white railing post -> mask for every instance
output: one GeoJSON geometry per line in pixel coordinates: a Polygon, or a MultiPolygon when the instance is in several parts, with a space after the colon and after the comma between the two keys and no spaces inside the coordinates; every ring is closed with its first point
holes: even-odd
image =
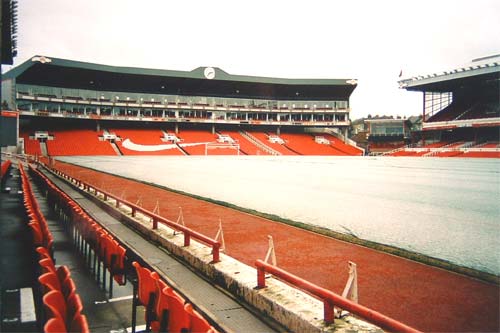
{"type": "MultiPolygon", "coordinates": [[[[358,303],[359,298],[358,297],[357,273],[357,266],[354,262],[348,261],[349,272],[349,276],[346,284],[344,289],[342,293],[342,297],[346,298],[354,302],[358,303]]],[[[337,318],[341,317],[343,314],[340,309],[335,309],[335,314],[337,318]]]]}
{"type": "Polygon", "coordinates": [[[216,235],[214,239],[220,243],[221,244],[219,250],[219,251],[224,252],[225,250],[225,243],[224,236],[223,232],[221,219],[219,217],[219,228],[216,235]]]}
{"type": "Polygon", "coordinates": [[[269,259],[271,259],[271,264],[275,266],[277,266],[277,263],[275,251],[274,244],[272,236],[268,235],[269,245],[269,246],[264,262],[269,263],[269,259]]]}

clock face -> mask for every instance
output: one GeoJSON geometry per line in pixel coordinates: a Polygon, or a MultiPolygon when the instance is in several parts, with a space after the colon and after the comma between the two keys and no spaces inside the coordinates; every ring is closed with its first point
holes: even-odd
{"type": "Polygon", "coordinates": [[[208,79],[213,79],[215,76],[215,69],[211,67],[206,67],[208,68],[205,68],[204,72],[204,76],[208,79]]]}

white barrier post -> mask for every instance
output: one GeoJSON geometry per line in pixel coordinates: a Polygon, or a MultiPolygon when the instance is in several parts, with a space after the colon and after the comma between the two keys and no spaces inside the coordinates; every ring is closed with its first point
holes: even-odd
{"type": "MultiPolygon", "coordinates": [[[[181,225],[184,226],[185,226],[184,218],[183,215],[182,208],[183,207],[179,206],[179,215],[177,219],[176,223],[181,225]]],[[[173,235],[176,235],[176,232],[175,229],[173,235]]]]}
{"type": "Polygon", "coordinates": [[[269,246],[264,262],[269,263],[269,259],[271,259],[271,264],[275,266],[277,266],[277,263],[275,251],[273,239],[271,235],[268,235],[269,242],[269,246]]]}
{"type": "Polygon", "coordinates": [[[219,217],[219,228],[215,237],[215,240],[220,242],[221,245],[219,251],[224,252],[225,250],[225,243],[224,236],[223,232],[221,219],[219,217]]]}
{"type": "Polygon", "coordinates": [[[158,199],[155,207],[153,211],[154,214],[160,215],[160,211],[159,202],[158,199]]]}
{"type": "MultiPolygon", "coordinates": [[[[358,297],[357,274],[357,265],[353,262],[349,261],[348,263],[349,269],[349,277],[348,279],[345,287],[342,294],[342,297],[346,298],[354,302],[358,303],[358,297]]],[[[345,314],[341,310],[337,311],[337,309],[335,309],[335,313],[337,318],[338,318],[345,314]]]]}

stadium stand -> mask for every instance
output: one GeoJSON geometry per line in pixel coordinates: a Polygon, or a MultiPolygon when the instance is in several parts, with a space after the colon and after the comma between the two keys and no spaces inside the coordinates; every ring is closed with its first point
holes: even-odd
{"type": "MultiPolygon", "coordinates": [[[[111,66],[38,56],[34,57],[5,74],[2,83],[11,86],[7,89],[6,104],[8,108],[17,109],[24,131],[31,127],[54,131],[53,123],[61,123],[59,128],[78,127],[80,123],[98,132],[103,128],[115,129],[121,139],[113,143],[113,138],[107,138],[116,154],[135,155],[205,154],[204,143],[216,141],[217,137],[206,133],[202,134],[197,132],[234,131],[233,135],[238,142],[242,154],[297,155],[284,146],[272,144],[271,148],[263,139],[260,146],[244,135],[237,133],[248,129],[260,132],[277,132],[286,128],[295,128],[303,132],[305,128],[333,128],[347,136],[350,110],[349,99],[357,84],[356,79],[293,79],[256,77],[230,74],[218,68],[200,67],[188,72],[137,68],[131,68],[111,66]],[[137,145],[161,145],[162,132],[151,128],[153,124],[173,130],[184,141],[178,145],[178,150],[158,150],[137,145]],[[217,79],[213,80],[205,75],[205,71],[212,72],[217,79]],[[124,144],[126,139],[137,146],[124,144]]],[[[48,153],[55,156],[70,154],[65,144],[70,138],[61,143],[60,137],[65,134],[56,132],[55,142],[47,141],[48,153]]],[[[219,155],[234,154],[235,149],[225,149],[215,143],[209,153],[219,155]]],[[[95,150],[86,155],[114,155],[110,150],[98,144],[95,150]]],[[[84,151],[76,151],[74,155],[82,155],[84,151]]],[[[41,150],[45,153],[45,142],[41,150]]],[[[77,150],[86,148],[75,146],[77,150]]]]}
{"type": "Polygon", "coordinates": [[[153,332],[193,332],[216,333],[216,329],[193,308],[192,304],[186,302],[184,298],[173,290],[165,281],[161,280],[157,272],[153,271],[135,261],[131,264],[135,267],[138,279],[137,297],[134,295],[134,306],[145,306],[146,330],[152,329],[153,332]]]}
{"type": "Polygon", "coordinates": [[[473,60],[469,64],[452,70],[424,76],[413,77],[399,81],[400,87],[412,91],[418,91],[423,93],[423,119],[421,135],[422,144],[404,148],[402,153],[400,149],[389,153],[393,156],[415,156],[415,151],[426,151],[420,156],[429,157],[498,157],[498,147],[484,147],[483,143],[490,141],[499,141],[500,127],[500,93],[498,76],[500,68],[500,54],[473,60]]]}
{"type": "Polygon", "coordinates": [[[244,136],[238,131],[223,130],[219,132],[221,133],[221,134],[230,136],[231,138],[235,140],[237,144],[239,144],[240,148],[239,148],[241,153],[247,155],[269,155],[269,152],[268,152],[261,148],[255,145],[255,144],[248,140],[248,138],[244,136]]]}
{"type": "MultiPolygon", "coordinates": [[[[121,139],[118,141],[114,141],[123,155],[183,155],[182,151],[177,147],[169,149],[153,150],[138,150],[142,148],[140,146],[135,149],[128,148],[124,146],[124,142],[128,139],[134,144],[139,145],[152,146],[164,145],[168,143],[162,141],[163,133],[160,129],[135,129],[113,128],[108,131],[117,135],[121,139]]],[[[147,149],[148,147],[143,148],[147,149]]]]}
{"type": "Polygon", "coordinates": [[[347,155],[356,156],[360,156],[363,154],[362,150],[358,148],[345,143],[343,141],[336,137],[332,135],[328,134],[324,134],[325,138],[326,138],[331,141],[330,142],[333,148],[334,148],[342,152],[347,155]]]}
{"type": "Polygon", "coordinates": [[[348,155],[332,147],[330,143],[326,144],[318,143],[314,140],[314,136],[308,134],[288,133],[283,133],[280,135],[285,141],[286,147],[295,152],[301,155],[348,155]]]}
{"type": "MultiPolygon", "coordinates": [[[[85,316],[82,314],[83,306],[67,266],[62,266],[56,267],[53,258],[53,245],[54,239],[49,228],[46,220],[34,195],[30,181],[24,169],[23,165],[19,162],[18,166],[20,173],[23,191],[24,203],[26,213],[29,218],[29,225],[32,231],[32,245],[34,249],[39,256],[39,277],[38,277],[40,293],[42,297],[41,304],[43,304],[42,323],[45,332],[68,332],[71,328],[71,332],[88,333],[89,331],[85,316]]],[[[35,175],[37,171],[33,167],[29,166],[30,175],[35,175]]]]}
{"type": "Polygon", "coordinates": [[[261,132],[254,130],[248,130],[247,132],[258,140],[264,145],[276,151],[282,155],[298,155],[298,153],[293,151],[288,148],[283,144],[275,142],[272,142],[268,139],[273,136],[278,137],[277,135],[272,135],[266,132],[261,132]]]}
{"type": "Polygon", "coordinates": [[[30,139],[30,138],[28,133],[20,133],[20,138],[21,136],[24,140],[24,148],[25,154],[37,156],[41,156],[42,154],[39,141],[35,139],[30,139]]]}
{"type": "MultiPolygon", "coordinates": [[[[182,140],[183,149],[187,154],[192,155],[205,155],[205,143],[217,143],[217,136],[207,131],[199,130],[192,130],[184,129],[179,132],[177,136],[182,140]]],[[[221,155],[227,152],[222,149],[215,149],[211,154],[217,155],[221,155]]]]}
{"type": "Polygon", "coordinates": [[[109,142],[99,140],[99,133],[94,131],[83,129],[70,129],[66,130],[54,130],[50,132],[53,136],[53,140],[46,140],[48,154],[52,156],[85,155],[116,155],[116,153],[111,146],[109,142]]]}
{"type": "Polygon", "coordinates": [[[153,145],[162,144],[161,138],[163,137],[161,130],[147,129],[133,129],[115,128],[111,128],[108,132],[114,133],[118,136],[123,140],[127,138],[138,144],[149,145],[153,145]]]}

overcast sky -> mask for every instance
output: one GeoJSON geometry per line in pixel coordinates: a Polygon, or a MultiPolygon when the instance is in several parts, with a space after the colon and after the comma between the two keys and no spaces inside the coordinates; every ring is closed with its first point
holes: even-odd
{"type": "Polygon", "coordinates": [[[58,0],[19,0],[18,53],[15,65],[23,62],[36,54],[111,65],[180,70],[191,70],[200,66],[215,66],[233,74],[293,78],[358,78],[358,85],[351,98],[351,120],[369,114],[414,115],[421,113],[422,101],[420,94],[400,90],[397,84],[399,73],[403,70],[403,77],[438,72],[468,63],[471,59],[500,53],[500,0],[489,0],[351,1],[270,1],[200,1],[58,0]]]}

